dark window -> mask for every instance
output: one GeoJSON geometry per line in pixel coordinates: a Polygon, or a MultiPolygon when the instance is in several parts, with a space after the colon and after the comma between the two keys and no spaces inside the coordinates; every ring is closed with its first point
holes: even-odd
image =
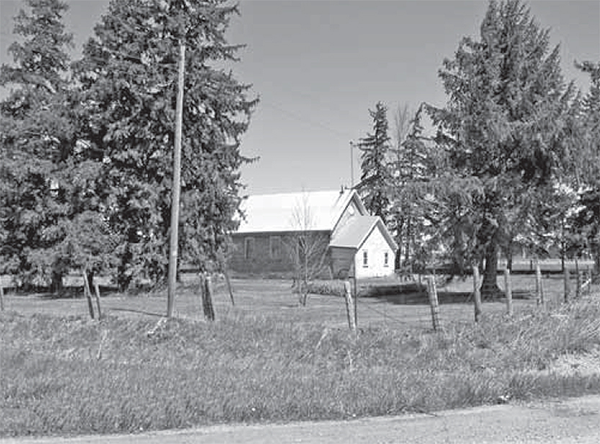
{"type": "Polygon", "coordinates": [[[363,251],[363,267],[366,268],[368,267],[368,253],[365,249],[365,251],[363,251]]]}
{"type": "Polygon", "coordinates": [[[281,242],[281,238],[278,236],[271,236],[270,239],[270,258],[273,259],[280,259],[282,254],[281,242]]]}
{"type": "Polygon", "coordinates": [[[388,267],[389,265],[389,254],[390,253],[386,252],[384,254],[384,267],[388,267]]]}
{"type": "Polygon", "coordinates": [[[244,257],[247,261],[248,260],[252,258],[254,254],[254,238],[250,237],[247,238],[245,238],[244,249],[244,257]]]}

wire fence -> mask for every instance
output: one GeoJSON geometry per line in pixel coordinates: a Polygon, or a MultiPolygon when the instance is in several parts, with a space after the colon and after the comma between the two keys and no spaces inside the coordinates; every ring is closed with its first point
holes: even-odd
{"type": "MultiPolygon", "coordinates": [[[[231,279],[235,302],[230,296],[225,278],[215,276],[212,280],[213,289],[214,315],[217,321],[232,316],[254,316],[267,317],[273,321],[295,324],[317,324],[340,329],[349,328],[349,317],[343,293],[336,296],[313,293],[309,294],[306,305],[302,307],[289,279],[231,279]]],[[[381,328],[433,330],[433,320],[426,276],[415,276],[411,282],[393,279],[358,282],[358,297],[355,299],[357,328],[381,328]]],[[[512,309],[514,316],[536,309],[552,310],[570,300],[587,297],[600,297],[600,286],[592,281],[592,269],[583,267],[577,273],[571,268],[568,277],[568,284],[565,284],[565,274],[555,270],[512,274],[510,279],[512,294],[512,309]]],[[[449,279],[442,276],[435,276],[439,328],[444,329],[455,323],[474,323],[475,317],[472,276],[449,279]]],[[[102,313],[120,316],[128,314],[164,316],[166,290],[153,292],[145,297],[132,297],[118,293],[102,292],[102,313]]],[[[0,302],[5,309],[26,313],[46,311],[68,315],[87,313],[85,298],[57,299],[23,297],[11,290],[0,302]]],[[[177,316],[200,320],[204,319],[200,281],[197,274],[182,275],[175,300],[175,312],[177,316]]],[[[481,309],[483,318],[491,314],[506,314],[508,310],[505,279],[499,273],[497,281],[500,293],[494,300],[483,299],[481,309]]],[[[343,286],[343,282],[337,281],[335,285],[343,286]]]]}
{"type": "MultiPolygon", "coordinates": [[[[420,294],[407,295],[390,291],[383,295],[358,297],[358,327],[383,325],[400,328],[409,327],[427,329],[443,328],[451,323],[475,323],[475,304],[473,276],[468,277],[449,280],[440,277],[434,278],[437,301],[435,310],[426,293],[431,293],[431,288],[423,289],[420,294]],[[435,327],[434,322],[440,324],[435,327]]],[[[591,269],[587,268],[578,271],[570,270],[569,274],[552,272],[524,273],[510,275],[507,281],[502,275],[498,275],[497,284],[500,291],[493,299],[483,299],[480,310],[483,317],[492,314],[518,315],[532,309],[553,310],[565,303],[579,298],[600,295],[600,288],[591,269]],[[509,300],[506,296],[508,282],[513,297],[509,300]]],[[[482,286],[479,280],[478,287],[482,286]]]]}

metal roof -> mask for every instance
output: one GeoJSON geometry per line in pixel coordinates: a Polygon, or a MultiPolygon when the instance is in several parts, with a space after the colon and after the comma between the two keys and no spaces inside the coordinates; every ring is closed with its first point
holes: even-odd
{"type": "Polygon", "coordinates": [[[283,232],[303,230],[316,231],[331,231],[341,216],[343,211],[356,193],[355,190],[346,190],[285,193],[250,196],[242,202],[241,208],[245,215],[245,220],[241,220],[237,233],[283,232]]]}

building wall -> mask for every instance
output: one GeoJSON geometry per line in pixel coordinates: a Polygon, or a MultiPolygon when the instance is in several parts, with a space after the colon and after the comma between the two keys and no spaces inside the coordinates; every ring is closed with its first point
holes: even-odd
{"type": "Polygon", "coordinates": [[[376,226],[358,251],[354,259],[356,278],[376,277],[389,276],[394,274],[394,265],[395,251],[389,245],[378,226],[376,226]],[[364,256],[366,252],[367,257],[366,267],[364,263],[364,256]],[[387,266],[385,262],[385,255],[387,252],[387,266]]]}
{"type": "MultiPolygon", "coordinates": [[[[275,274],[287,275],[294,271],[294,253],[293,246],[297,241],[299,233],[289,232],[285,233],[267,233],[233,234],[232,238],[234,247],[228,263],[231,270],[238,273],[262,275],[275,274]]],[[[330,235],[326,232],[310,232],[308,242],[316,247],[318,254],[326,254],[330,235]]],[[[324,274],[330,275],[329,262],[326,258],[327,269],[324,274]]]]}
{"type": "Polygon", "coordinates": [[[334,278],[344,279],[352,275],[353,270],[352,269],[355,253],[355,249],[351,248],[331,247],[330,254],[332,273],[334,278]]]}

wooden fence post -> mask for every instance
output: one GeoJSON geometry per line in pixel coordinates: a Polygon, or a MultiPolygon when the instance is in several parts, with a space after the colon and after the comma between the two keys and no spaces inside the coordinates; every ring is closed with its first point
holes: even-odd
{"type": "Polygon", "coordinates": [[[564,268],[564,301],[565,303],[569,301],[570,295],[570,274],[569,270],[566,265],[564,268]]]}
{"type": "Polygon", "coordinates": [[[225,267],[223,267],[222,270],[226,283],[232,306],[235,306],[234,294],[230,280],[229,274],[225,267]]]}
{"type": "Polygon", "coordinates": [[[87,273],[85,269],[82,270],[83,283],[83,287],[85,298],[86,296],[89,312],[91,319],[95,319],[94,312],[93,304],[92,300],[91,291],[89,287],[89,281],[88,283],[87,273]]]}
{"type": "Polygon", "coordinates": [[[202,295],[203,311],[206,318],[211,321],[215,321],[215,314],[212,299],[212,288],[211,277],[207,274],[204,278],[204,291],[202,291],[202,295]]]}
{"type": "Polygon", "coordinates": [[[5,310],[4,299],[4,292],[1,280],[0,282],[0,311],[4,311],[5,310]]]}
{"type": "Polygon", "coordinates": [[[352,284],[348,281],[344,281],[344,294],[345,298],[347,315],[349,327],[352,331],[356,330],[354,303],[352,293],[352,284]]]}
{"type": "Polygon", "coordinates": [[[429,276],[427,281],[428,285],[428,290],[430,306],[431,307],[432,323],[434,331],[436,331],[440,328],[439,311],[439,305],[437,292],[435,278],[434,276],[429,276]]]}
{"type": "Polygon", "coordinates": [[[540,305],[545,306],[545,301],[543,288],[542,281],[541,271],[540,266],[538,261],[537,260],[535,265],[536,285],[536,297],[537,305],[540,305]]]}
{"type": "Polygon", "coordinates": [[[479,270],[477,265],[472,267],[473,281],[474,308],[474,312],[475,322],[479,322],[479,320],[482,314],[482,308],[481,295],[479,285],[480,278],[479,274],[479,270]]]}
{"type": "Polygon", "coordinates": [[[98,314],[98,319],[102,319],[101,305],[100,300],[100,292],[99,285],[96,281],[94,284],[95,296],[96,303],[98,314]]]}
{"type": "Polygon", "coordinates": [[[513,313],[512,288],[510,269],[506,268],[504,271],[505,288],[505,292],[507,308],[507,315],[512,317],[513,313]]]}
{"type": "Polygon", "coordinates": [[[575,296],[577,299],[580,298],[581,294],[581,278],[580,273],[578,260],[576,259],[575,258],[575,263],[576,283],[576,287],[575,296]]]}

